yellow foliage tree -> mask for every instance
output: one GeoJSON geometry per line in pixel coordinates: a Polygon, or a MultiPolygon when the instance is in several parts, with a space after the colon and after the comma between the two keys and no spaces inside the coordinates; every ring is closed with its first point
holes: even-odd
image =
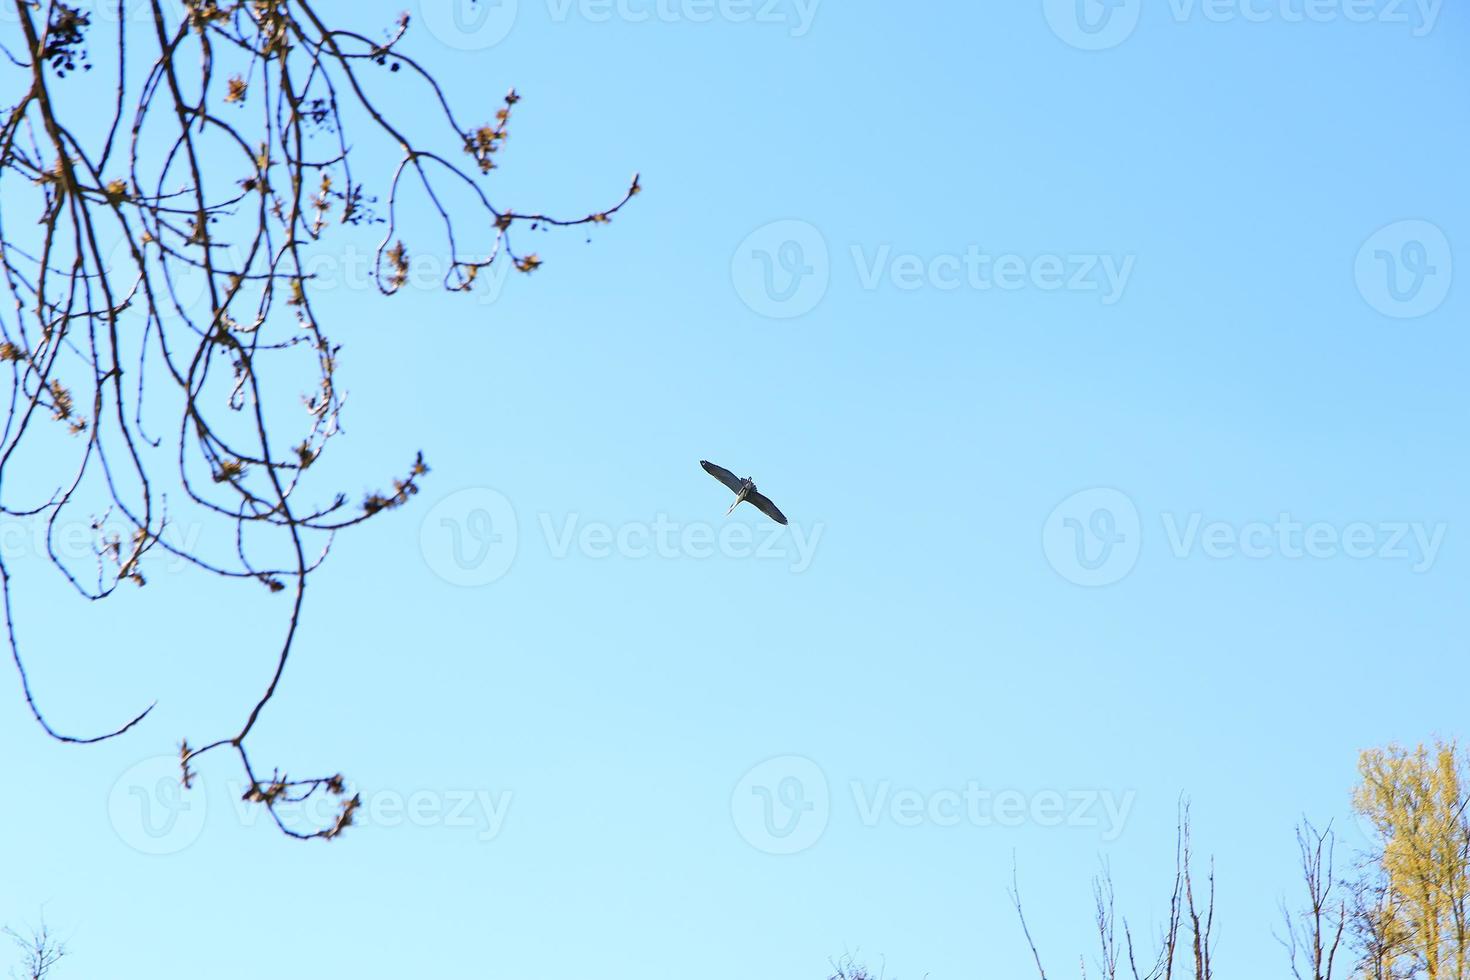
{"type": "Polygon", "coordinates": [[[1362,975],[1371,978],[1423,977],[1427,980],[1470,980],[1470,799],[1470,753],[1461,753],[1455,743],[1436,742],[1431,750],[1422,745],[1411,751],[1395,745],[1363,752],[1359,764],[1361,782],[1354,795],[1354,808],[1376,828],[1379,839],[1370,861],[1373,879],[1357,915],[1366,953],[1362,975]]]}

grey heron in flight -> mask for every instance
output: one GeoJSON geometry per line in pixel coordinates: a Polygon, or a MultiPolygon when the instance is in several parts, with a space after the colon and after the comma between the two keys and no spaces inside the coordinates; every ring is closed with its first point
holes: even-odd
{"type": "Polygon", "coordinates": [[[758,492],[756,485],[751,478],[740,479],[729,470],[705,460],[701,460],[701,467],[736,494],[736,498],[727,512],[727,516],[743,501],[748,501],[773,520],[783,525],[788,524],[788,520],[770,499],[758,492]]]}

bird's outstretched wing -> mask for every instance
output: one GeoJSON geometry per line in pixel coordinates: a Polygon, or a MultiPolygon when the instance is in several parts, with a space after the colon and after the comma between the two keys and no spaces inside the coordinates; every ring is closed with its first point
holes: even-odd
{"type": "Polygon", "coordinates": [[[730,471],[708,461],[701,460],[701,466],[707,472],[718,480],[733,492],[738,492],[743,482],[730,471]]]}
{"type": "Polygon", "coordinates": [[[782,525],[788,525],[788,520],[770,499],[758,492],[751,492],[745,497],[746,501],[752,504],[773,520],[782,525]]]}

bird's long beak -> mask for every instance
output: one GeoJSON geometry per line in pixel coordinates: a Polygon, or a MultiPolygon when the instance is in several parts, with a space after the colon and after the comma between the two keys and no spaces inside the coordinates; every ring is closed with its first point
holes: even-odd
{"type": "Polygon", "coordinates": [[[738,505],[741,502],[745,499],[746,495],[744,491],[740,491],[737,495],[735,500],[727,511],[725,516],[729,516],[738,505]]]}

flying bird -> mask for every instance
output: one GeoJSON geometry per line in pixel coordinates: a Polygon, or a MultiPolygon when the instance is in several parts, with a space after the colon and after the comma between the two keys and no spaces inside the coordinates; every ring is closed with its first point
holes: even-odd
{"type": "Polygon", "coordinates": [[[771,519],[783,525],[788,524],[788,520],[770,499],[758,492],[756,485],[751,478],[741,479],[728,470],[711,462],[702,460],[701,467],[736,494],[736,499],[727,512],[727,516],[743,501],[750,502],[771,519]]]}

